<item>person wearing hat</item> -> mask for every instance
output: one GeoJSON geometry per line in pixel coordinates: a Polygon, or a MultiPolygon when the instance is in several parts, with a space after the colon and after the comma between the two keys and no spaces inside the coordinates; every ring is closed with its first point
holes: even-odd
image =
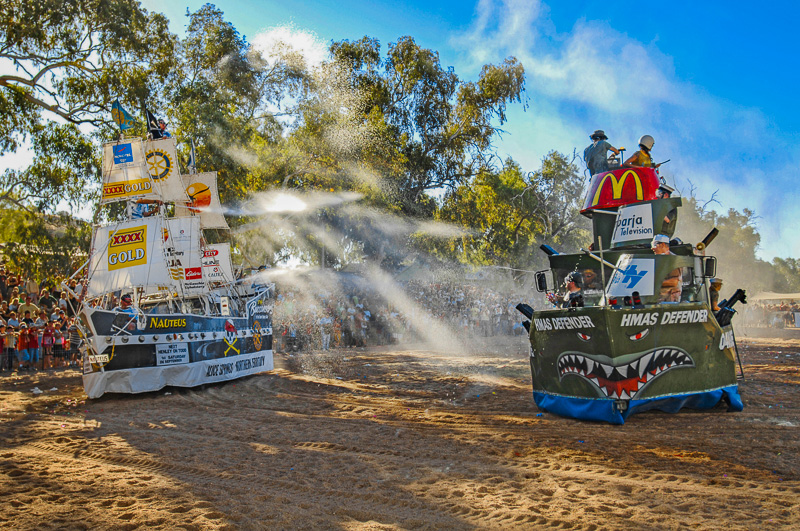
{"type": "Polygon", "coordinates": [[[123,294],[120,299],[120,305],[115,307],[112,311],[118,312],[122,312],[126,313],[135,314],[135,310],[132,306],[132,298],[130,294],[123,294]]]}
{"type": "Polygon", "coordinates": [[[575,271],[568,274],[565,278],[564,283],[566,290],[561,306],[562,308],[583,307],[584,303],[582,291],[583,285],[583,277],[580,272],[575,271]]]}
{"type": "Polygon", "coordinates": [[[166,130],[166,124],[165,120],[159,118],[158,122],[158,126],[162,136],[160,137],[165,138],[170,138],[171,134],[166,130]]]}
{"type": "Polygon", "coordinates": [[[720,295],[720,290],[722,286],[722,279],[718,278],[710,278],[709,294],[711,309],[715,312],[721,310],[718,304],[720,295]]]}
{"type": "Polygon", "coordinates": [[[584,150],[584,160],[592,176],[609,170],[607,158],[607,152],[610,150],[617,155],[621,152],[609,143],[603,130],[597,130],[589,136],[593,143],[584,150]]]}
{"type": "MultiPolygon", "coordinates": [[[[659,298],[659,302],[679,302],[682,294],[682,288],[683,268],[679,267],[671,271],[665,278],[662,283],[659,298]]],[[[669,237],[663,234],[658,234],[653,239],[651,243],[651,248],[656,255],[675,255],[670,250],[670,241],[669,237]]]]}

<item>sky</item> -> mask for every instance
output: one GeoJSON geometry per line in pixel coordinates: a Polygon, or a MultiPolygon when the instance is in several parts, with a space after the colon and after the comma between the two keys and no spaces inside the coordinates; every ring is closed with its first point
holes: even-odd
{"type": "MultiPolygon", "coordinates": [[[[260,45],[277,33],[320,61],[329,42],[368,36],[378,38],[383,46],[409,34],[422,46],[438,51],[443,65],[452,66],[462,80],[476,80],[482,64],[499,63],[511,55],[519,58],[526,70],[526,104],[511,105],[502,138],[495,144],[499,155],[512,157],[527,171],[536,170],[548,151],[582,152],[593,129],[605,129],[613,146],[625,146],[632,155],[642,134],[651,134],[656,140],[652,155],[657,162],[669,159],[661,174],[684,195],[694,194],[700,200],[716,199],[713,208],[724,214],[729,208],[754,210],[762,240],[758,256],[769,261],[775,256],[800,258],[800,231],[795,227],[800,193],[796,184],[800,171],[800,107],[793,101],[800,78],[800,59],[795,52],[796,21],[800,19],[800,2],[780,1],[762,5],[735,1],[682,2],[489,0],[467,1],[378,0],[364,1],[220,0],[214,3],[249,42],[260,45]]],[[[144,7],[167,15],[173,32],[183,35],[187,23],[186,11],[197,11],[204,2],[183,0],[142,0],[144,7]]]]}

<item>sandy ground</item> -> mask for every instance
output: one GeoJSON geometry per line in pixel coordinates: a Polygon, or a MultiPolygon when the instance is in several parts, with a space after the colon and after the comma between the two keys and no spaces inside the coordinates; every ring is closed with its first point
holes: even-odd
{"type": "Polygon", "coordinates": [[[437,352],[414,346],[277,356],[276,371],[202,389],[175,389],[137,396],[114,395],[87,402],[76,370],[40,375],[0,375],[0,527],[22,529],[265,529],[484,529],[489,528],[632,529],[800,529],[800,340],[754,340],[741,345],[746,377],[739,386],[746,406],[742,413],[728,413],[722,408],[704,412],[648,413],[633,416],[624,427],[575,421],[539,412],[532,402],[524,340],[505,339],[492,344],[474,345],[475,354],[437,352]],[[40,396],[30,392],[35,385],[44,391],[40,396]]]}

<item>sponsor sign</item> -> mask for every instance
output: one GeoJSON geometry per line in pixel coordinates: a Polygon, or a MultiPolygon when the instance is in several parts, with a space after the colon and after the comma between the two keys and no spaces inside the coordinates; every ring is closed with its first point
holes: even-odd
{"type": "Polygon", "coordinates": [[[625,254],[621,256],[616,265],[617,270],[615,270],[608,287],[607,294],[610,297],[623,297],[629,295],[634,291],[638,291],[641,296],[649,296],[654,294],[655,260],[650,258],[634,258],[630,255],[625,254]]]}
{"type": "Polygon", "coordinates": [[[156,344],[156,360],[158,366],[184,364],[189,362],[189,353],[188,344],[184,342],[184,343],[156,344]]]}
{"type": "MultiPolygon", "coordinates": [[[[632,169],[624,172],[619,178],[611,172],[607,173],[602,179],[597,188],[592,201],[591,206],[597,206],[600,199],[601,193],[607,185],[611,185],[611,195],[613,200],[620,200],[622,196],[626,181],[630,178],[633,180],[635,188],[635,198],[639,201],[643,200],[643,190],[640,176],[632,169]]],[[[632,195],[629,191],[628,196],[632,195]]]]}
{"type": "Polygon", "coordinates": [[[152,184],[150,179],[134,179],[125,182],[109,183],[103,185],[103,198],[107,201],[148,194],[152,191],[152,184]]]}
{"type": "Polygon", "coordinates": [[[147,256],[146,252],[147,244],[147,225],[137,226],[115,232],[109,232],[108,267],[109,271],[145,264],[147,263],[147,256]]]}
{"type": "Polygon", "coordinates": [[[159,181],[165,178],[170,174],[173,165],[172,160],[169,154],[166,150],[158,149],[147,151],[146,158],[148,166],[148,171],[150,175],[154,180],[159,181]]]}
{"type": "Polygon", "coordinates": [[[640,204],[621,208],[619,212],[612,237],[612,243],[623,242],[634,240],[652,239],[654,235],[652,215],[652,209],[650,204],[640,204]]]}
{"type": "Polygon", "coordinates": [[[114,164],[117,165],[131,163],[134,161],[132,147],[130,143],[125,144],[120,144],[113,146],[113,152],[114,164]]]}
{"type": "Polygon", "coordinates": [[[228,376],[235,377],[239,375],[238,373],[246,373],[256,371],[259,369],[264,370],[268,370],[267,360],[265,355],[259,355],[234,361],[233,360],[210,364],[206,366],[206,378],[216,378],[228,376]]]}
{"type": "Polygon", "coordinates": [[[735,341],[733,333],[733,330],[728,330],[723,333],[720,340],[719,349],[723,350],[735,347],[735,341]]]}

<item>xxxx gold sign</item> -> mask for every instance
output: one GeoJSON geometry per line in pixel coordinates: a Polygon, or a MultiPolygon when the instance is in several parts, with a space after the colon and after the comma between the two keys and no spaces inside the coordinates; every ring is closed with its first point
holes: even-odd
{"type": "Polygon", "coordinates": [[[147,225],[131,228],[109,233],[110,239],[108,253],[108,269],[113,270],[140,265],[147,263],[146,249],[147,237],[147,225]]]}
{"type": "Polygon", "coordinates": [[[152,188],[152,181],[148,178],[115,183],[103,184],[103,199],[107,200],[123,198],[133,196],[139,196],[150,193],[152,188]]]}
{"type": "Polygon", "coordinates": [[[591,207],[597,206],[602,192],[606,186],[610,180],[612,200],[617,200],[621,199],[626,181],[629,177],[633,178],[635,185],[636,199],[640,201],[644,198],[642,183],[640,176],[633,170],[627,170],[618,178],[611,172],[607,173],[602,179],[598,185],[592,200],[591,207]]]}

